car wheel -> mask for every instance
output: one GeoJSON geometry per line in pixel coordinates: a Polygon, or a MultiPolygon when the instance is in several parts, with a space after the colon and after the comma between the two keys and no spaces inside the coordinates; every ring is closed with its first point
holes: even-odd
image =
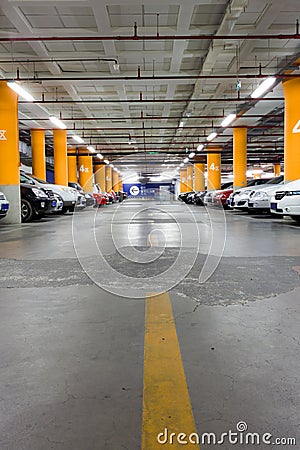
{"type": "Polygon", "coordinates": [[[32,206],[27,200],[23,199],[21,201],[21,218],[22,222],[26,222],[30,221],[33,217],[34,213],[32,206]]]}
{"type": "Polygon", "coordinates": [[[298,223],[300,223],[300,216],[298,215],[292,215],[291,218],[298,223]]]}

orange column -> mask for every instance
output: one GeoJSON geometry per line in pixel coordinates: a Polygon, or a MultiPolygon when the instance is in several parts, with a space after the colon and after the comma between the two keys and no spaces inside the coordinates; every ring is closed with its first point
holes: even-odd
{"type": "Polygon", "coordinates": [[[82,187],[85,192],[92,192],[93,190],[93,165],[92,156],[90,155],[86,149],[80,149],[79,152],[78,161],[79,183],[82,187]]]}
{"type": "Polygon", "coordinates": [[[185,169],[180,169],[180,193],[183,193],[187,192],[187,170],[185,169]]]}
{"type": "Polygon", "coordinates": [[[112,173],[112,188],[116,193],[118,190],[119,180],[119,176],[117,171],[115,170],[113,170],[112,173]]]}
{"type": "Polygon", "coordinates": [[[101,165],[99,164],[94,166],[95,183],[99,185],[101,189],[102,192],[106,192],[106,182],[105,165],[101,164],[101,165]]]}
{"type": "Polygon", "coordinates": [[[106,168],[106,188],[107,192],[111,192],[112,188],[112,169],[111,167],[107,165],[106,168]]]}
{"type": "Polygon", "coordinates": [[[275,165],[274,163],[274,175],[276,176],[280,176],[281,172],[281,165],[280,163],[276,163],[275,165]]]}
{"type": "MultiPolygon", "coordinates": [[[[207,156],[207,160],[208,180],[208,185],[207,189],[208,191],[213,190],[220,189],[221,185],[221,154],[219,153],[209,153],[207,156]]],[[[217,147],[213,150],[216,150],[221,151],[221,148],[217,147]]],[[[211,151],[214,149],[210,148],[208,149],[211,151]]]]}
{"type": "Polygon", "coordinates": [[[55,183],[66,186],[68,185],[68,178],[67,155],[67,130],[55,129],[53,131],[54,159],[54,175],[55,183]]]}
{"type": "Polygon", "coordinates": [[[191,164],[190,163],[187,167],[187,192],[189,192],[193,190],[193,165],[191,164]]]}
{"type": "Polygon", "coordinates": [[[300,114],[299,110],[300,98],[300,78],[297,78],[287,80],[282,83],[285,101],[284,132],[284,163],[285,181],[292,181],[300,178],[300,114]]]}
{"type": "Polygon", "coordinates": [[[233,161],[234,183],[234,189],[238,189],[247,185],[247,175],[246,177],[247,169],[247,128],[234,128],[233,137],[233,161]]]}
{"type": "Polygon", "coordinates": [[[76,183],[77,181],[77,162],[76,149],[74,148],[69,148],[68,151],[68,182],[72,183],[76,183]]]}
{"type": "Polygon", "coordinates": [[[45,133],[43,129],[31,129],[31,136],[32,158],[32,165],[33,175],[45,181],[46,181],[46,172],[45,149],[45,133]]]}
{"type": "Polygon", "coordinates": [[[20,211],[21,207],[20,200],[20,180],[19,167],[20,163],[19,152],[18,108],[18,97],[16,93],[7,86],[7,82],[1,80],[0,83],[0,189],[6,196],[10,203],[10,207],[6,217],[0,222],[12,223],[21,223],[21,218],[20,211]]]}
{"type": "Polygon", "coordinates": [[[204,191],[205,189],[205,164],[203,163],[195,163],[194,166],[194,191],[204,191]]]}

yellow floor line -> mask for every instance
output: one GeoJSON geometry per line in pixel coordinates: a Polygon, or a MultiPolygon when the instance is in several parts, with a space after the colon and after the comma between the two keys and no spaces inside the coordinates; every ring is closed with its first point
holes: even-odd
{"type": "Polygon", "coordinates": [[[144,356],[144,381],[143,406],[142,450],[177,449],[200,449],[196,442],[196,431],[190,399],[183,367],[169,294],[165,293],[153,297],[150,293],[146,299],[146,314],[144,356]],[[187,437],[178,435],[183,432],[187,437]],[[180,443],[187,440],[187,444],[180,443]]]}

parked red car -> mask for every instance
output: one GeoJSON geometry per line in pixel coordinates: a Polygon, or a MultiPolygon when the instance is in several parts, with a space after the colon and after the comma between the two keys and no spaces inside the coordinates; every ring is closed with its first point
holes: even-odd
{"type": "Polygon", "coordinates": [[[230,189],[220,190],[222,191],[217,191],[215,195],[213,197],[213,201],[214,205],[219,206],[223,206],[224,209],[229,209],[229,207],[227,203],[227,200],[232,193],[233,193],[233,189],[231,187],[230,189]]]}
{"type": "Polygon", "coordinates": [[[106,205],[108,203],[107,196],[104,192],[103,194],[100,187],[98,184],[94,184],[93,187],[93,195],[95,199],[96,203],[95,207],[96,206],[101,207],[102,205],[106,205]]]}

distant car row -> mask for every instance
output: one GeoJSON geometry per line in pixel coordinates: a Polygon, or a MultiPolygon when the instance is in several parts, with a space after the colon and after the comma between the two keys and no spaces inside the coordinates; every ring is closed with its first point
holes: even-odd
{"type": "MultiPolygon", "coordinates": [[[[37,178],[30,174],[20,171],[21,216],[22,222],[27,222],[33,220],[37,220],[41,218],[46,214],[63,214],[77,210],[83,209],[89,206],[97,207],[122,200],[127,197],[125,193],[121,192],[116,193],[112,191],[108,193],[103,193],[98,184],[93,184],[93,193],[85,192],[78,183],[69,183],[69,186],[65,186],[49,183],[37,178]]],[[[10,205],[5,195],[0,192],[0,219],[6,216],[10,205]]]]}
{"type": "Polygon", "coordinates": [[[289,216],[296,221],[300,223],[300,180],[285,183],[283,175],[269,179],[258,179],[249,181],[246,187],[241,189],[233,190],[232,183],[223,184],[220,190],[199,192],[192,192],[180,194],[179,199],[187,203],[191,203],[208,206],[222,206],[226,209],[231,209],[253,213],[263,213],[272,214],[278,216],[289,216]]]}

